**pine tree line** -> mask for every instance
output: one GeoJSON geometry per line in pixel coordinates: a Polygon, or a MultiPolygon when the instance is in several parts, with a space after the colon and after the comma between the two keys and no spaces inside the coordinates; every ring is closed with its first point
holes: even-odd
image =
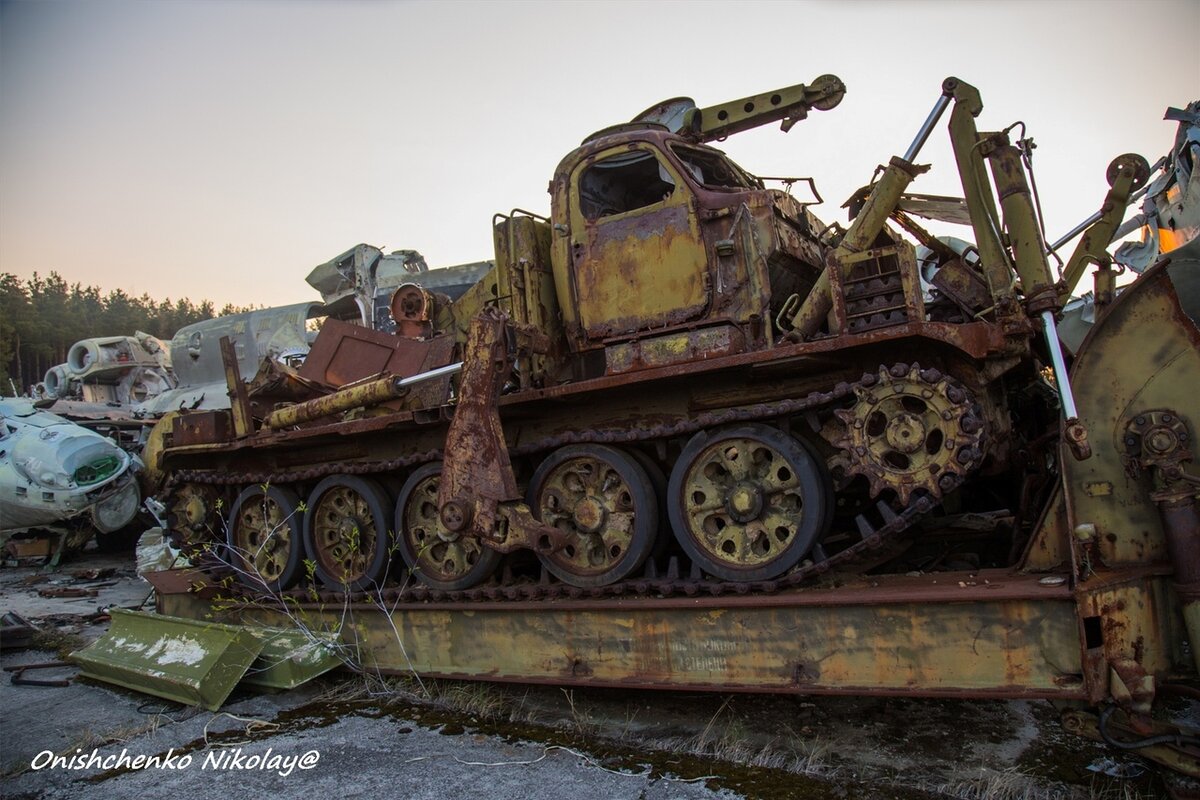
{"type": "Polygon", "coordinates": [[[37,274],[23,281],[14,274],[0,272],[0,396],[12,396],[14,384],[20,394],[42,379],[50,367],[65,362],[68,350],[76,342],[84,338],[132,335],[139,330],[168,341],[179,328],[204,319],[250,310],[227,304],[218,312],[211,301],[203,300],[197,305],[187,299],[154,301],[147,293],[135,298],[119,288],[104,293],[98,286],[82,286],[79,282],[69,285],[56,271],[43,278],[37,274]]]}

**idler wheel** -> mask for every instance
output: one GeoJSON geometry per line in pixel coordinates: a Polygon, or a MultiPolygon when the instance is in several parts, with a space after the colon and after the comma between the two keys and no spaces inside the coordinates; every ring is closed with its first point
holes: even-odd
{"type": "MultiPolygon", "coordinates": [[[[172,543],[190,557],[198,556],[205,544],[221,538],[218,532],[222,530],[222,518],[217,491],[212,486],[196,483],[185,483],[171,489],[166,500],[168,528],[172,543]]],[[[227,535],[229,526],[224,526],[227,535]]]]}
{"type": "MultiPolygon", "coordinates": [[[[243,490],[234,501],[228,522],[227,539],[232,563],[241,582],[249,587],[274,593],[286,590],[295,584],[302,574],[304,552],[301,542],[302,513],[299,497],[289,488],[266,485],[254,485],[243,490]]],[[[191,501],[198,501],[198,497],[192,496],[191,501]]]]}
{"type": "Polygon", "coordinates": [[[354,592],[381,587],[389,564],[391,543],[388,528],[391,504],[384,490],[373,481],[354,476],[335,475],[323,479],[309,495],[307,512],[304,519],[304,540],[306,548],[315,565],[315,574],[323,585],[333,590],[354,592]]]}
{"type": "Polygon", "coordinates": [[[440,461],[421,466],[409,476],[400,492],[395,511],[395,525],[400,553],[415,579],[433,588],[450,591],[469,588],[487,579],[494,573],[502,558],[501,553],[483,544],[478,537],[449,530],[439,515],[438,496],[442,466],[440,461]]]}
{"type": "Polygon", "coordinates": [[[658,529],[658,503],[650,476],[635,457],[620,449],[599,445],[576,445],[561,448],[545,460],[534,473],[528,495],[529,505],[538,520],[561,529],[571,539],[567,545],[554,553],[538,553],[539,558],[547,570],[566,583],[580,587],[602,586],[621,580],[640,568],[654,548],[658,529]]]}
{"type": "Polygon", "coordinates": [[[682,548],[704,571],[728,581],[769,580],[787,571],[803,558],[829,526],[830,480],[826,467],[798,440],[775,428],[757,423],[696,434],[684,449],[671,475],[668,491],[668,508],[674,533],[682,548]]]}

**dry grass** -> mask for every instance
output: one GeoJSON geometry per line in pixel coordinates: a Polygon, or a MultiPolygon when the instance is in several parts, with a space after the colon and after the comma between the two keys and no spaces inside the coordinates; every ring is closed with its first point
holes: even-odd
{"type": "Polygon", "coordinates": [[[1089,787],[1069,786],[1058,782],[1049,784],[1014,768],[1003,770],[981,769],[979,777],[933,786],[920,787],[937,794],[962,800],[1155,800],[1157,794],[1151,789],[1141,789],[1129,783],[1113,779],[1094,777],[1089,787]]]}
{"type": "Polygon", "coordinates": [[[458,683],[430,682],[426,681],[426,686],[431,696],[427,701],[440,708],[473,718],[493,722],[517,721],[524,702],[516,704],[511,696],[489,684],[479,683],[458,683]]]}
{"type": "Polygon", "coordinates": [[[776,769],[807,776],[834,777],[839,769],[831,763],[828,746],[818,741],[803,738],[789,728],[785,736],[778,736],[764,742],[747,728],[743,720],[729,715],[727,720],[721,721],[732,699],[727,697],[700,733],[695,736],[653,740],[644,744],[667,752],[723,761],[759,768],[776,769]]]}
{"type": "Polygon", "coordinates": [[[518,698],[490,684],[482,683],[424,680],[419,686],[411,676],[379,676],[363,673],[356,677],[333,685],[312,700],[314,705],[331,705],[361,703],[369,703],[381,705],[415,703],[479,721],[493,723],[516,722],[529,723],[534,721],[534,713],[525,711],[525,698],[518,698]]]}

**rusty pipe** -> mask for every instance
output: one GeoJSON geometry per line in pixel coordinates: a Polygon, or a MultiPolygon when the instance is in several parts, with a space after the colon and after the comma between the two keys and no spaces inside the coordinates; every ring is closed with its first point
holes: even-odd
{"type": "Polygon", "coordinates": [[[405,378],[389,376],[338,391],[328,395],[273,411],[263,422],[271,430],[279,430],[323,417],[355,409],[373,406],[401,396],[407,391],[408,387],[421,382],[438,378],[458,372],[462,367],[461,361],[405,378]]]}

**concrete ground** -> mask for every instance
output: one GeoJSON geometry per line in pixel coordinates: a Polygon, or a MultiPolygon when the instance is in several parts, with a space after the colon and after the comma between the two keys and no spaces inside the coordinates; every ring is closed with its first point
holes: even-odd
{"type": "Polygon", "coordinates": [[[335,719],[306,713],[318,696],[316,689],[238,699],[218,714],[182,709],[170,703],[104,687],[77,683],[65,689],[4,686],[0,693],[5,711],[5,778],[0,779],[0,795],[9,798],[179,798],[212,798],[303,794],[332,797],[351,795],[427,799],[467,796],[486,784],[489,797],[519,799],[564,796],[628,798],[733,798],[741,795],[645,770],[620,770],[580,751],[480,734],[447,735],[444,725],[427,725],[366,706],[341,708],[335,719]],[[135,770],[117,760],[122,756],[163,756],[161,764],[135,770]],[[74,769],[72,762],[53,762],[50,753],[78,756],[81,766],[94,751],[98,757],[94,768],[74,769]]]}
{"type": "MultiPolygon", "coordinates": [[[[315,794],[444,799],[486,789],[488,797],[725,798],[1008,798],[1157,797],[1163,789],[1138,760],[1063,733],[1054,710],[1045,703],[911,700],[890,698],[823,698],[590,690],[406,680],[386,683],[341,671],[282,695],[237,690],[219,713],[200,711],[107,685],[78,680],[61,689],[0,683],[0,796],[8,798],[162,797],[221,798],[293,789],[315,794]],[[169,763],[138,769],[115,762],[120,755],[172,757],[169,763]],[[1127,773],[1127,779],[1105,777],[1087,769],[1102,764],[1127,773]],[[98,766],[84,767],[94,750],[98,766]]],[[[0,612],[15,611],[39,625],[38,649],[3,652],[3,667],[49,660],[102,634],[108,624],[95,613],[106,605],[133,606],[142,602],[150,588],[134,574],[132,555],[109,556],[90,551],[50,573],[30,567],[0,569],[0,612]],[[94,598],[46,598],[37,592],[44,589],[96,589],[94,598]]],[[[72,676],[73,667],[34,676],[72,676]]]]}

